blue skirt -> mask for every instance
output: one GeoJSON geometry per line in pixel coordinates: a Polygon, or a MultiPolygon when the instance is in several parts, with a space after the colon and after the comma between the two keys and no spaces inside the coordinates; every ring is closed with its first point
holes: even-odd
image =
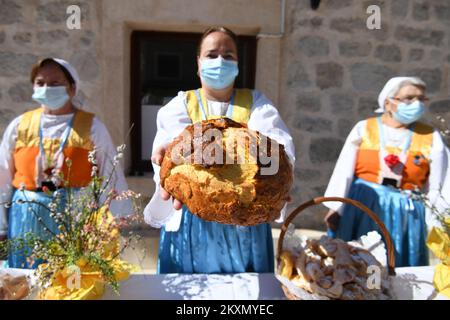
{"type": "MultiPolygon", "coordinates": [[[[392,238],[395,249],[396,267],[411,266],[419,266],[428,265],[428,251],[426,245],[427,230],[425,219],[425,208],[422,202],[412,200],[405,194],[394,188],[370,182],[360,179],[356,179],[351,186],[349,194],[349,198],[359,201],[376,213],[384,223],[392,238]]],[[[381,233],[374,221],[366,214],[357,208],[351,205],[345,205],[336,233],[331,235],[346,241],[355,240],[373,230],[376,230],[381,233]]]]}
{"type": "Polygon", "coordinates": [[[157,272],[161,274],[170,273],[231,273],[254,272],[262,273],[274,271],[274,254],[271,230],[270,224],[261,224],[248,227],[216,223],[203,220],[192,214],[187,208],[183,206],[181,224],[179,230],[175,232],[169,232],[162,228],[160,237],[158,267],[157,272]]]}
{"type": "MultiPolygon", "coordinates": [[[[52,202],[53,197],[41,192],[25,191],[15,190],[12,199],[12,205],[8,212],[9,218],[8,238],[11,239],[24,237],[26,233],[33,233],[42,240],[48,239],[59,232],[58,226],[50,215],[49,211],[42,206],[47,206],[52,202]],[[21,201],[30,201],[32,200],[39,203],[17,203],[21,201]],[[51,232],[44,230],[46,226],[51,232]],[[37,221],[39,217],[42,221],[37,221]]],[[[26,247],[18,249],[9,252],[8,259],[8,267],[13,268],[35,268],[43,261],[38,261],[30,262],[29,258],[31,254],[31,248],[26,247]]]]}

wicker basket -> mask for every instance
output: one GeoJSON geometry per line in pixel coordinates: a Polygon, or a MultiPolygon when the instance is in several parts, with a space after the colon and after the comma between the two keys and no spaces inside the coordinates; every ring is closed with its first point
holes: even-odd
{"type": "MultiPolygon", "coordinates": [[[[361,210],[375,221],[379,228],[386,242],[388,263],[388,274],[391,276],[395,276],[395,259],[394,248],[391,237],[384,224],[374,212],[360,202],[348,198],[332,197],[318,197],[302,204],[290,213],[282,225],[277,246],[277,270],[280,263],[280,256],[283,246],[284,237],[289,225],[296,216],[308,208],[325,202],[341,202],[355,206],[361,210]]],[[[282,288],[286,296],[290,300],[300,300],[297,296],[293,294],[282,284],[282,288]]]]}

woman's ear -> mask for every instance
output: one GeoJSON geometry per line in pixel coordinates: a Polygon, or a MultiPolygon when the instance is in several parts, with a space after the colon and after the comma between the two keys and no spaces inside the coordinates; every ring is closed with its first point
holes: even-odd
{"type": "Polygon", "coordinates": [[[197,56],[197,76],[201,77],[200,76],[200,69],[201,65],[200,56],[197,56]]]}
{"type": "Polygon", "coordinates": [[[76,85],[74,84],[70,84],[69,86],[68,93],[71,98],[73,98],[75,96],[76,92],[76,85]]]}
{"type": "Polygon", "coordinates": [[[394,112],[396,111],[396,107],[395,103],[393,103],[391,99],[387,98],[385,101],[385,110],[388,112],[394,112]]]}

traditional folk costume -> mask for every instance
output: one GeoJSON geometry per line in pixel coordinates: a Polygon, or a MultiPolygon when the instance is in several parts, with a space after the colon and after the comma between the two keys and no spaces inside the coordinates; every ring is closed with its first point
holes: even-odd
{"type": "MultiPolygon", "coordinates": [[[[158,273],[227,273],[250,272],[274,272],[274,258],[271,226],[267,223],[248,227],[222,224],[203,220],[192,214],[185,205],[180,211],[173,210],[172,201],[163,201],[160,196],[159,166],[153,164],[156,191],[144,212],[147,223],[155,227],[162,227],[159,248],[158,273]]],[[[257,91],[241,89],[236,89],[229,103],[207,101],[201,89],[182,92],[159,111],[157,119],[157,132],[153,146],[154,151],[159,146],[169,144],[187,125],[206,119],[225,116],[239,122],[246,123],[250,129],[258,131],[284,145],[290,160],[294,162],[294,148],[291,136],[276,109],[264,95],[257,91]]],[[[282,219],[284,215],[285,208],[281,214],[282,219]]]]}
{"type": "MultiPolygon", "coordinates": [[[[52,169],[62,173],[64,181],[68,182],[68,186],[71,190],[75,191],[88,185],[91,180],[92,164],[88,162],[88,153],[95,147],[97,151],[98,174],[106,176],[112,171],[112,158],[117,153],[110,136],[104,124],[91,113],[76,109],[74,113],[61,115],[43,114],[43,107],[34,110],[27,112],[13,120],[6,129],[0,147],[0,202],[7,202],[12,199],[12,206],[7,211],[4,206],[0,206],[0,235],[7,235],[9,239],[22,237],[29,232],[36,234],[40,239],[47,239],[58,232],[58,227],[53,218],[49,217],[49,210],[45,208],[50,204],[55,196],[61,196],[60,209],[64,208],[65,192],[69,189],[63,189],[50,180],[52,169]],[[65,159],[71,159],[70,169],[65,159]],[[47,188],[50,192],[44,192],[47,188]]],[[[8,267],[15,268],[32,268],[37,267],[38,262],[31,265],[27,259],[30,252],[30,247],[10,253],[8,257],[8,267]]],[[[127,190],[127,185],[123,173],[119,166],[115,171],[112,184],[118,191],[127,190]]],[[[130,203],[125,201],[114,201],[111,205],[111,212],[120,215],[131,213],[130,203]]]]}
{"type": "MultiPolygon", "coordinates": [[[[432,224],[432,217],[421,201],[413,200],[410,196],[414,190],[419,189],[427,194],[432,203],[437,203],[440,190],[443,184],[447,165],[446,148],[439,133],[430,126],[417,122],[406,128],[396,129],[383,124],[380,116],[359,122],[353,129],[346,141],[338,160],[326,191],[325,196],[347,197],[359,201],[378,214],[390,233],[395,246],[396,266],[419,266],[428,264],[427,249],[425,243],[427,236],[427,222],[432,224]],[[392,169],[389,168],[389,159],[395,154],[401,162],[392,169]]],[[[373,220],[354,206],[331,202],[325,204],[331,209],[340,213],[341,217],[336,233],[329,231],[330,235],[349,241],[360,237],[369,231],[378,229],[373,220]]]]}

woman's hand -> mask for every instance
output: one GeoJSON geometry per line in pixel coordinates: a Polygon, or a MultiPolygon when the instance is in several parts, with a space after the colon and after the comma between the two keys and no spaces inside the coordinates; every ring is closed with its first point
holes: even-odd
{"type": "Polygon", "coordinates": [[[335,211],[331,210],[330,209],[324,219],[324,221],[329,229],[333,231],[336,231],[339,225],[340,217],[339,213],[335,211]]]}
{"type": "MultiPolygon", "coordinates": [[[[161,146],[156,149],[154,153],[152,154],[151,161],[157,165],[160,166],[164,157],[166,149],[166,146],[161,146]]],[[[169,193],[161,186],[160,187],[160,194],[162,199],[166,201],[170,199],[171,197],[169,193]]],[[[173,199],[173,208],[177,210],[181,209],[183,205],[179,200],[175,199],[173,199]]]]}

